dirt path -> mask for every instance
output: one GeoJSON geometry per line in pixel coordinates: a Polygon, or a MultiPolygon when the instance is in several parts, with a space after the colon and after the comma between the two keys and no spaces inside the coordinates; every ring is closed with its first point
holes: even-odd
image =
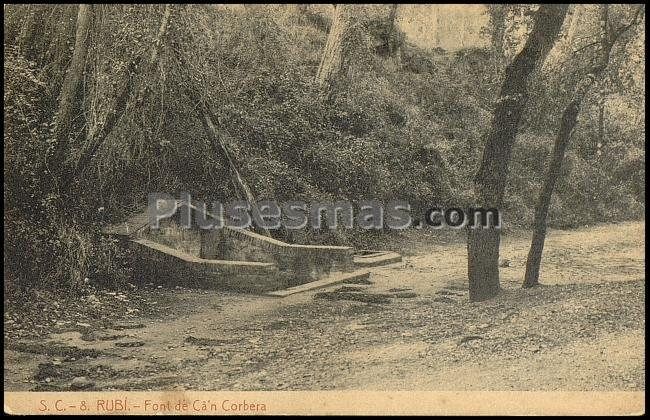
{"type": "Polygon", "coordinates": [[[50,335],[45,346],[37,340],[13,340],[5,351],[5,390],[69,390],[74,378],[85,377],[89,388],[105,390],[196,389],[205,390],[228,389],[261,390],[301,389],[552,390],[645,390],[644,223],[624,223],[570,231],[551,231],[545,250],[541,280],[547,286],[525,291],[519,288],[529,244],[528,237],[504,237],[501,253],[511,264],[501,270],[503,294],[494,300],[478,304],[469,303],[466,290],[466,253],[464,243],[424,246],[401,264],[372,269],[371,284],[351,284],[279,298],[201,291],[154,291],[172,302],[168,315],[155,320],[131,315],[128,323],[110,322],[99,328],[93,324],[50,335]],[[369,296],[373,303],[345,299],[351,296],[369,296]]]}

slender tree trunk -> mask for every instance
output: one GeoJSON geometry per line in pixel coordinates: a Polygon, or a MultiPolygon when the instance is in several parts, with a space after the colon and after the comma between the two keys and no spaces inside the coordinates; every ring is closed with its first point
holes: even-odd
{"type": "MultiPolygon", "coordinates": [[[[61,185],[61,191],[65,193],[69,191],[75,176],[81,173],[90,163],[99,149],[125,113],[129,96],[135,91],[134,83],[135,77],[131,75],[140,70],[140,64],[141,60],[135,62],[131,62],[125,71],[127,79],[116,99],[115,105],[108,115],[103,125],[86,139],[86,146],[81,156],[70,170],[65,173],[61,185]]],[[[147,65],[148,69],[152,69],[156,63],[167,28],[171,14],[170,4],[166,4],[157,36],[152,46],[147,65]]],[[[143,86],[138,93],[135,106],[139,106],[144,100],[143,86]]]]}
{"type": "Polygon", "coordinates": [[[465,47],[466,38],[467,30],[467,25],[466,20],[461,20],[456,23],[460,26],[458,32],[458,44],[460,49],[466,48],[465,47]]]}
{"type": "Polygon", "coordinates": [[[593,84],[601,80],[607,67],[612,48],[617,39],[623,32],[636,23],[641,9],[637,13],[631,23],[621,31],[611,34],[608,25],[608,4],[600,5],[601,47],[601,56],[600,61],[591,72],[576,85],[574,97],[564,111],[560,128],[556,141],[546,177],[536,206],[535,213],[533,237],[527,260],[525,278],[523,284],[524,288],[534,287],[539,284],[539,274],[547,226],[546,221],[552,195],[570,139],[583,99],[593,84]]]}
{"type": "Polygon", "coordinates": [[[348,29],[348,15],[347,6],[340,4],[336,4],[334,12],[332,22],[328,35],[325,47],[316,76],[316,80],[319,85],[324,97],[328,100],[332,92],[332,85],[335,79],[342,70],[345,51],[345,45],[348,29]]]}
{"type": "Polygon", "coordinates": [[[159,52],[162,43],[167,30],[167,28],[171,14],[171,6],[166,3],[161,22],[157,36],[152,48],[151,54],[149,60],[149,64],[152,65],[156,62],[159,52]]]}
{"type": "Polygon", "coordinates": [[[505,52],[504,43],[506,32],[506,19],[508,11],[506,5],[493,5],[491,6],[500,8],[495,12],[494,21],[495,26],[494,31],[492,35],[492,43],[497,55],[502,60],[505,56],[505,52]]]}
{"type": "MultiPolygon", "coordinates": [[[[167,33],[167,30],[171,16],[171,5],[166,3],[157,35],[151,48],[150,56],[147,63],[147,69],[152,72],[154,71],[154,67],[157,63],[159,54],[163,44],[164,39],[167,33]]],[[[144,101],[146,93],[146,85],[142,84],[137,92],[135,107],[140,106],[144,101]]]]}
{"type": "MultiPolygon", "coordinates": [[[[199,119],[208,137],[209,143],[215,154],[223,157],[231,173],[231,178],[236,188],[244,197],[250,206],[253,212],[260,212],[252,191],[242,176],[233,157],[231,155],[228,147],[225,141],[226,133],[218,128],[219,120],[212,112],[209,107],[204,101],[200,90],[188,73],[185,77],[187,84],[184,88],[185,93],[191,101],[198,104],[197,110],[199,119]]],[[[172,36],[172,50],[175,54],[181,69],[190,69],[181,53],[179,55],[179,46],[174,44],[176,36],[172,36]]],[[[257,229],[270,238],[272,236],[267,229],[257,229]]]]}
{"type": "Polygon", "coordinates": [[[63,194],[68,193],[73,184],[74,179],[87,168],[93,158],[108,136],[113,130],[126,110],[128,98],[133,91],[133,82],[134,78],[130,74],[137,71],[137,64],[132,62],[128,67],[126,73],[127,80],[119,93],[114,106],[109,112],[104,124],[96,131],[86,139],[86,145],[79,159],[74,164],[70,164],[71,168],[63,174],[60,189],[63,194]]]}
{"type": "Polygon", "coordinates": [[[605,114],[604,98],[599,98],[598,107],[598,148],[602,147],[605,143],[605,133],[604,112],[605,114]]]}
{"type": "MultiPolygon", "coordinates": [[[[567,5],[552,5],[542,4],[536,13],[534,26],[523,48],[515,57],[513,61],[506,69],[506,75],[494,113],[491,129],[486,136],[486,142],[481,165],[475,179],[475,185],[482,208],[499,208],[502,204],[510,157],[522,114],[528,100],[527,89],[528,79],[537,66],[542,63],[553,43],[561,27],[567,11],[567,5]]],[[[498,262],[500,238],[500,231],[494,227],[480,228],[468,228],[468,272],[470,301],[482,301],[495,296],[500,290],[498,270],[498,262]]]]}
{"type": "Polygon", "coordinates": [[[560,174],[561,167],[570,138],[577,121],[577,117],[580,108],[581,98],[576,98],[566,107],[563,113],[559,132],[555,141],[552,157],[538,201],[535,209],[533,237],[527,260],[525,278],[523,287],[528,288],[539,284],[539,272],[547,227],[546,220],[554,187],[560,174]]]}
{"type": "MultiPolygon", "coordinates": [[[[601,52],[600,59],[600,73],[603,73],[609,62],[609,57],[613,44],[610,39],[609,10],[609,5],[604,4],[599,6],[599,17],[600,39],[601,52]]],[[[604,143],[604,115],[605,89],[601,86],[598,99],[598,114],[597,118],[598,124],[598,143],[600,148],[604,143]]]]}
{"type": "Polygon", "coordinates": [[[36,30],[36,14],[39,12],[34,5],[28,5],[26,6],[27,13],[21,27],[19,32],[17,45],[18,45],[23,55],[29,59],[33,57],[31,53],[33,46],[33,40],[36,30]]]}
{"type": "Polygon", "coordinates": [[[89,30],[92,17],[92,6],[84,4],[80,4],[78,10],[74,49],[72,59],[65,76],[59,98],[58,109],[54,117],[54,135],[55,143],[53,155],[53,161],[59,170],[64,166],[65,159],[65,155],[68,151],[69,138],[71,129],[74,110],[78,107],[76,100],[80,86],[84,71],[88,47],[89,30]]]}
{"type": "Polygon", "coordinates": [[[396,20],[397,16],[398,4],[391,4],[390,10],[388,18],[386,22],[386,27],[385,31],[384,40],[386,52],[389,57],[394,57],[397,49],[397,45],[395,37],[396,27],[396,20]]]}
{"type": "MultiPolygon", "coordinates": [[[[231,156],[229,150],[215,126],[209,110],[201,101],[200,111],[204,121],[204,126],[207,130],[214,153],[220,154],[225,157],[230,168],[232,178],[244,196],[251,208],[252,212],[259,212],[255,198],[251,190],[241,175],[234,160],[231,156]]],[[[255,227],[268,237],[273,237],[267,229],[255,227]]]]}
{"type": "Polygon", "coordinates": [[[438,4],[432,6],[435,16],[433,20],[434,24],[433,36],[434,42],[435,47],[441,48],[442,39],[442,35],[440,14],[440,5],[436,5],[438,4]]]}
{"type": "Polygon", "coordinates": [[[573,10],[571,14],[571,18],[570,24],[565,40],[566,44],[570,47],[572,45],[579,22],[581,18],[582,8],[585,7],[580,4],[576,4],[573,6],[573,10]]]}
{"type": "Polygon", "coordinates": [[[12,5],[11,8],[24,8],[25,15],[18,25],[16,34],[15,29],[5,21],[5,39],[10,39],[15,32],[16,44],[25,58],[31,61],[35,61],[41,64],[44,52],[47,48],[43,41],[42,32],[45,21],[45,14],[59,8],[67,8],[71,6],[35,5],[30,4],[26,5],[12,5]]]}

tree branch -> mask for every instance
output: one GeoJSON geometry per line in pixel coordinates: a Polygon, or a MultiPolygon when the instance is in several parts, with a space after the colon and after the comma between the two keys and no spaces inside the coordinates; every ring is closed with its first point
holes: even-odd
{"type": "Polygon", "coordinates": [[[640,23],[641,12],[645,10],[645,5],[639,5],[636,10],[633,18],[628,24],[623,26],[615,31],[610,35],[609,42],[612,46],[620,37],[632,27],[639,23],[640,23]]]}

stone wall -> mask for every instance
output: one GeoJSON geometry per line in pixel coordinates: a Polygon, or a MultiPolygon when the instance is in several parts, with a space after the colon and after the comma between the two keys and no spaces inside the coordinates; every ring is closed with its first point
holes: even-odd
{"type": "MultiPolygon", "coordinates": [[[[182,228],[179,223],[179,211],[172,218],[161,221],[160,229],[152,230],[145,226],[129,234],[115,234],[128,240],[138,260],[135,267],[140,277],[149,279],[155,283],[202,287],[216,287],[253,292],[270,290],[307,283],[319,279],[333,271],[350,271],[354,270],[353,251],[352,247],[289,244],[248,230],[228,227],[214,230],[207,230],[196,228],[182,228]]],[[[134,215],[140,220],[144,215],[134,215]]],[[[196,211],[195,207],[190,205],[191,211],[196,211]]],[[[180,202],[179,206],[188,205],[180,202]]]]}
{"type": "Polygon", "coordinates": [[[176,220],[172,218],[161,222],[161,227],[157,230],[145,229],[137,235],[138,238],[152,241],[204,260],[246,261],[274,263],[289,280],[290,286],[306,283],[322,277],[333,271],[349,271],[353,269],[353,251],[352,247],[290,244],[246,230],[226,227],[220,229],[208,230],[193,228],[189,229],[181,228],[176,220]]]}
{"type": "Polygon", "coordinates": [[[237,247],[244,247],[248,245],[253,245],[278,265],[279,271],[291,273],[291,286],[316,280],[334,271],[350,271],[354,269],[353,254],[353,248],[338,246],[325,246],[289,244],[245,230],[224,228],[218,233],[227,239],[225,240],[232,243],[237,247]]]}
{"type": "Polygon", "coordinates": [[[135,256],[135,277],[144,279],[155,284],[175,286],[223,289],[253,293],[259,293],[286,288],[290,283],[286,274],[279,272],[277,265],[271,263],[240,261],[226,261],[202,259],[146,239],[136,239],[129,242],[135,256]]]}

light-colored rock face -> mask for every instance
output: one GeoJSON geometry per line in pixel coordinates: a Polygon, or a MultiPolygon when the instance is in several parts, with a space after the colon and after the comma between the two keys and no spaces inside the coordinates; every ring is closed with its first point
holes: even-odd
{"type": "MultiPolygon", "coordinates": [[[[481,30],[488,20],[484,5],[477,4],[471,5],[443,4],[400,4],[397,14],[397,21],[399,26],[405,33],[408,41],[422,48],[434,48],[438,47],[448,50],[457,50],[463,48],[480,47],[485,45],[487,41],[481,30]]],[[[350,9],[377,17],[387,17],[389,5],[365,4],[352,5],[350,9]]],[[[309,7],[315,12],[327,14],[332,13],[334,9],[331,4],[313,4],[309,7]]],[[[242,12],[246,10],[244,6],[239,4],[219,5],[217,6],[225,9],[242,12]]],[[[266,5],[270,10],[282,7],[266,5]]]]}
{"type": "Polygon", "coordinates": [[[398,25],[406,33],[407,40],[422,48],[442,48],[448,50],[457,50],[462,48],[481,47],[486,45],[488,39],[480,32],[488,19],[483,5],[469,5],[441,4],[429,5],[424,4],[420,5],[401,5],[398,14],[398,25]]]}

